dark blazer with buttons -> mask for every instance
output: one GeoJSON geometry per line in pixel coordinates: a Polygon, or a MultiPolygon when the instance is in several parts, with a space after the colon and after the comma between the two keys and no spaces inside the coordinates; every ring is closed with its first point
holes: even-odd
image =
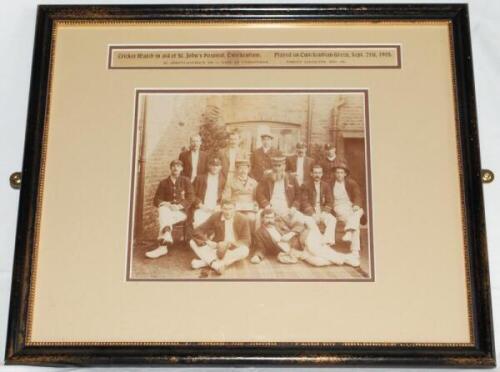
{"type": "Polygon", "coordinates": [[[185,210],[189,209],[193,200],[193,189],[191,184],[190,179],[182,176],[178,177],[174,185],[171,178],[170,176],[160,182],[155,194],[153,201],[153,203],[157,208],[162,201],[169,202],[173,204],[180,204],[185,210]]]}
{"type": "MultiPolygon", "coordinates": [[[[304,157],[303,167],[304,183],[305,183],[311,179],[311,174],[312,168],[314,164],[314,159],[308,156],[304,157]]],[[[286,158],[286,170],[287,172],[296,173],[297,171],[297,161],[298,157],[297,155],[293,155],[286,158]]]]}
{"type": "MultiPolygon", "coordinates": [[[[198,246],[204,245],[209,240],[217,243],[224,241],[225,235],[225,223],[222,212],[216,212],[211,216],[202,224],[195,229],[193,235],[193,239],[198,246]],[[210,239],[211,235],[214,237],[210,239]]],[[[246,247],[250,247],[251,241],[251,233],[250,224],[246,216],[236,211],[233,217],[233,230],[235,241],[233,246],[238,246],[245,245],[246,247]]]]}
{"type": "MultiPolygon", "coordinates": [[[[187,150],[180,153],[179,158],[183,165],[182,175],[190,180],[193,172],[192,165],[192,160],[191,156],[192,154],[191,150],[187,150]]],[[[203,175],[207,173],[208,154],[204,151],[199,150],[199,155],[197,167],[197,175],[203,175]]]]}
{"type": "MultiPolygon", "coordinates": [[[[201,176],[197,176],[193,182],[194,198],[192,205],[192,208],[195,209],[204,201],[207,189],[207,182],[208,174],[206,174],[201,176]]],[[[225,186],[225,182],[226,180],[223,174],[219,172],[218,179],[217,202],[220,203],[225,186]]]]}
{"type": "MultiPolygon", "coordinates": [[[[315,186],[312,180],[302,185],[301,202],[301,210],[304,214],[309,215],[313,215],[315,212],[315,207],[317,194],[315,186]]],[[[330,186],[327,182],[320,181],[320,203],[321,211],[331,213],[333,209],[332,198],[332,190],[330,186]]]]}
{"type": "Polygon", "coordinates": [[[266,170],[272,169],[272,158],[277,151],[273,148],[269,149],[266,154],[261,146],[254,151],[251,156],[251,177],[255,179],[256,181],[260,181],[263,177],[266,170]]]}
{"type": "MultiPolygon", "coordinates": [[[[256,193],[256,197],[259,208],[265,208],[269,206],[272,195],[274,188],[274,182],[273,175],[271,174],[263,178],[259,183],[257,187],[256,193]]],[[[301,192],[300,187],[297,180],[295,176],[289,174],[285,174],[284,177],[285,193],[287,200],[289,208],[293,207],[300,208],[300,197],[301,192]]]]}

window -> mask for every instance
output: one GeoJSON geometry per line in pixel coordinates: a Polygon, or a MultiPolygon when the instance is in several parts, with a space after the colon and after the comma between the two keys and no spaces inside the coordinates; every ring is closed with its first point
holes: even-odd
{"type": "Polygon", "coordinates": [[[226,125],[229,131],[237,130],[240,132],[242,142],[241,147],[246,151],[250,152],[261,146],[260,134],[266,126],[269,128],[274,137],[273,145],[286,155],[292,155],[295,151],[295,144],[301,140],[302,125],[298,123],[264,122],[266,121],[248,121],[250,122],[228,123],[226,125]]]}

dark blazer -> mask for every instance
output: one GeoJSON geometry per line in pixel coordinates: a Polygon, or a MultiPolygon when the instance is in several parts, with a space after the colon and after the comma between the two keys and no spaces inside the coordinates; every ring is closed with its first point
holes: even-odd
{"type": "Polygon", "coordinates": [[[271,148],[266,154],[261,146],[253,152],[251,156],[251,177],[258,181],[262,179],[265,171],[272,169],[272,158],[276,152],[275,148],[271,148]]]}
{"type": "Polygon", "coordinates": [[[189,178],[181,176],[177,179],[175,185],[172,181],[170,176],[160,182],[155,194],[153,201],[154,205],[158,207],[160,203],[164,201],[169,202],[173,204],[181,204],[184,209],[186,210],[190,207],[193,200],[193,189],[189,178]]]}
{"type": "MultiPolygon", "coordinates": [[[[192,208],[195,209],[204,201],[207,188],[207,182],[208,174],[206,174],[201,176],[197,176],[193,182],[194,198],[192,205],[192,208]]],[[[226,179],[222,173],[220,173],[219,178],[217,194],[217,202],[220,203],[225,186],[226,179]]]]}
{"type": "MultiPolygon", "coordinates": [[[[187,150],[180,153],[179,158],[183,165],[182,175],[190,180],[192,175],[192,167],[191,150],[187,150]]],[[[200,150],[197,169],[197,175],[203,175],[207,173],[208,154],[204,151],[200,150]]]]}
{"type": "MultiPolygon", "coordinates": [[[[311,174],[312,168],[314,164],[314,159],[311,158],[306,156],[304,159],[303,165],[304,183],[308,182],[311,178],[311,174]]],[[[286,170],[287,172],[296,173],[297,171],[297,161],[298,157],[297,155],[293,155],[286,158],[286,170]]]]}
{"type": "MultiPolygon", "coordinates": [[[[220,159],[221,161],[222,168],[222,172],[227,178],[229,171],[230,162],[229,153],[229,149],[227,146],[226,148],[220,149],[217,153],[216,157],[220,159]]],[[[243,150],[238,147],[237,149],[237,153],[235,159],[235,160],[243,155],[243,150]]]]}
{"type": "MultiPolygon", "coordinates": [[[[193,239],[198,246],[204,245],[209,238],[213,235],[212,241],[217,242],[224,241],[225,231],[225,223],[222,212],[218,212],[210,216],[209,219],[195,229],[193,235],[193,239]]],[[[249,221],[246,216],[240,213],[236,212],[233,218],[233,225],[235,242],[234,246],[244,245],[250,248],[251,240],[251,233],[249,221]]]]}
{"type": "MultiPolygon", "coordinates": [[[[363,200],[360,187],[356,181],[348,176],[348,177],[345,178],[345,187],[348,195],[353,205],[356,205],[360,207],[363,207],[363,200]]],[[[335,183],[336,183],[334,178],[332,182],[330,185],[330,190],[332,190],[332,199],[334,202],[333,190],[335,183]]]]}
{"type": "MultiPolygon", "coordinates": [[[[301,192],[300,187],[295,176],[289,174],[285,174],[284,178],[285,192],[288,203],[288,207],[296,207],[298,210],[300,207],[300,197],[301,192]]],[[[265,208],[269,206],[274,186],[274,181],[272,175],[268,175],[261,180],[258,185],[256,191],[256,200],[260,208],[265,208]]]]}
{"type": "MultiPolygon", "coordinates": [[[[281,252],[281,250],[277,243],[272,238],[270,234],[265,226],[261,225],[255,232],[253,238],[253,246],[255,250],[253,255],[257,255],[263,258],[270,254],[276,255],[281,252]]],[[[299,249],[300,245],[299,237],[298,235],[290,239],[289,243],[292,248],[299,249]]],[[[287,229],[283,229],[280,225],[275,225],[276,229],[283,235],[291,231],[287,229]]]]}
{"type": "MultiPolygon", "coordinates": [[[[304,214],[309,215],[313,215],[315,211],[314,207],[316,202],[316,189],[314,185],[314,181],[311,180],[302,186],[301,201],[301,210],[304,214]]],[[[330,185],[326,182],[320,180],[320,201],[321,211],[331,213],[333,209],[332,192],[330,185]]]]}

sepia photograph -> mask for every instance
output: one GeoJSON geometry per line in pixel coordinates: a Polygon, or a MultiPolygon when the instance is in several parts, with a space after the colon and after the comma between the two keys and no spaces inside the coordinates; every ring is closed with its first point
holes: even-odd
{"type": "Polygon", "coordinates": [[[296,90],[169,90],[136,89],[134,134],[127,273],[127,280],[154,281],[181,280],[282,281],[374,281],[371,213],[368,91],[359,89],[296,90]]]}

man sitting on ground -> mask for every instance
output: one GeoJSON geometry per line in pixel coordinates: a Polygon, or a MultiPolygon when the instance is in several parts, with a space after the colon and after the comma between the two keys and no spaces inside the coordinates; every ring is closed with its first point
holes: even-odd
{"type": "Polygon", "coordinates": [[[261,224],[254,234],[253,246],[255,251],[251,259],[252,263],[257,264],[261,262],[265,257],[271,255],[276,256],[279,262],[284,263],[294,263],[298,262],[300,246],[299,236],[303,230],[303,225],[300,221],[291,219],[287,221],[281,217],[277,216],[272,208],[267,208],[262,210],[260,219],[261,224]]]}
{"type": "Polygon", "coordinates": [[[198,258],[192,260],[191,264],[193,269],[197,269],[205,267],[209,267],[219,274],[222,274],[227,267],[238,261],[242,260],[248,256],[251,242],[251,233],[248,219],[242,214],[235,211],[235,206],[233,202],[229,200],[223,200],[221,204],[221,211],[215,213],[206,221],[194,230],[193,238],[190,242],[190,246],[193,250],[198,258]]]}
{"type": "Polygon", "coordinates": [[[271,208],[266,208],[261,213],[261,225],[254,235],[254,242],[255,252],[250,261],[255,264],[260,263],[267,255],[276,255],[278,262],[286,264],[295,264],[301,259],[314,266],[326,266],[334,264],[339,265],[347,264],[354,267],[351,255],[338,252],[323,242],[321,233],[313,218],[306,216],[294,209],[290,209],[288,217],[277,216],[271,208]]]}

